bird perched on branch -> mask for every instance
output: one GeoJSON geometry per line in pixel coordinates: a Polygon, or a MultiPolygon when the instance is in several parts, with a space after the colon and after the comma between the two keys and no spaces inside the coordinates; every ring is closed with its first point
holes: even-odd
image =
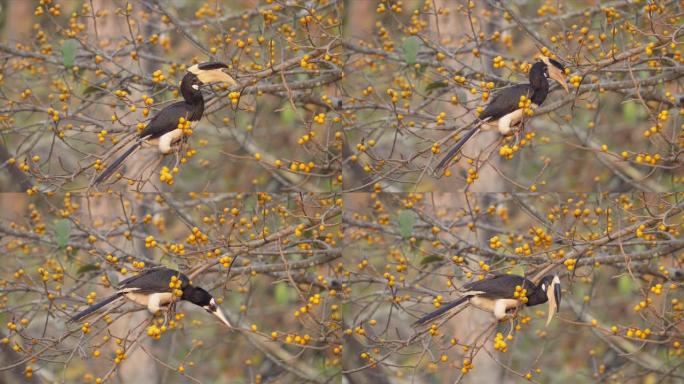
{"type": "Polygon", "coordinates": [[[561,288],[559,276],[553,275],[547,275],[536,285],[530,280],[517,275],[496,275],[493,277],[469,283],[463,286],[466,292],[457,300],[444,304],[438,309],[422,317],[415,322],[414,326],[430,323],[440,318],[466,303],[470,304],[480,309],[493,313],[497,320],[505,319],[507,311],[517,309],[523,306],[534,306],[548,302],[549,304],[548,316],[546,325],[549,324],[554,314],[558,312],[561,300],[561,288]]]}
{"type": "Polygon", "coordinates": [[[134,142],[101,173],[93,181],[94,186],[106,180],[122,165],[125,160],[145,143],[158,147],[160,153],[164,155],[170,153],[174,150],[173,146],[179,142],[184,136],[184,124],[189,123],[189,130],[193,128],[202,117],[204,112],[204,98],[200,89],[215,82],[222,82],[232,86],[238,83],[222,69],[228,68],[226,64],[218,62],[204,62],[190,67],[180,83],[180,92],[184,100],[169,105],[162,109],[137,136],[134,142]]]}
{"type": "Polygon", "coordinates": [[[76,314],[70,318],[69,322],[79,321],[90,315],[96,311],[108,305],[119,301],[125,298],[138,304],[146,306],[150,312],[154,314],[161,309],[168,309],[172,303],[180,300],[187,301],[201,307],[218,318],[225,326],[232,327],[212,296],[203,288],[192,285],[188,277],[182,273],[165,267],[159,267],[146,270],[119,283],[116,293],[76,314]]]}
{"type": "Polygon", "coordinates": [[[544,102],[549,92],[549,84],[547,77],[557,81],[568,93],[569,89],[565,81],[564,64],[542,55],[542,59],[533,64],[529,72],[529,84],[518,84],[504,89],[495,95],[478,117],[478,119],[474,124],[445,156],[435,168],[436,172],[445,167],[458,153],[464,144],[476,134],[482,130],[498,129],[501,135],[509,135],[516,126],[522,124],[526,110],[533,110],[544,102]]]}

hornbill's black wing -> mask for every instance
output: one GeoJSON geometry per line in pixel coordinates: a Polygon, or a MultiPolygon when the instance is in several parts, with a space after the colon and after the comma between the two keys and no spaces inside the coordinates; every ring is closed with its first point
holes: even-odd
{"type": "Polygon", "coordinates": [[[414,322],[413,326],[421,325],[435,320],[448,312],[452,309],[458,306],[468,300],[472,296],[465,296],[448,303],[442,304],[439,309],[436,310],[425,315],[414,322]]]}
{"type": "Polygon", "coordinates": [[[111,303],[122,296],[122,293],[117,293],[110,296],[88,307],[84,310],[72,316],[67,322],[73,322],[78,321],[88,316],[103,307],[111,303]]]}
{"type": "Polygon", "coordinates": [[[497,120],[509,113],[519,109],[519,102],[521,96],[531,97],[533,91],[530,84],[518,84],[504,89],[494,95],[492,99],[478,117],[479,119],[483,120],[489,118],[490,121],[497,120]]]}
{"type": "Polygon", "coordinates": [[[185,101],[180,101],[169,105],[162,109],[159,113],[155,115],[145,128],[140,132],[139,136],[142,138],[156,138],[161,136],[166,133],[170,132],[178,128],[179,120],[182,117],[187,120],[194,121],[199,119],[199,117],[195,116],[197,112],[193,111],[193,107],[185,101]]]}
{"type": "Polygon", "coordinates": [[[154,268],[143,271],[136,275],[122,281],[118,284],[119,290],[133,290],[138,293],[150,293],[169,292],[173,290],[169,285],[173,276],[181,279],[181,289],[189,285],[189,279],[183,274],[177,271],[163,267],[158,268],[154,268]]]}
{"type": "Polygon", "coordinates": [[[516,275],[496,275],[492,277],[468,283],[463,286],[464,290],[475,293],[476,292],[482,292],[476,295],[491,298],[500,299],[498,298],[511,299],[516,297],[514,295],[516,286],[520,286],[528,291],[535,286],[531,281],[523,277],[516,275]]]}
{"type": "MultiPolygon", "coordinates": [[[[495,121],[509,113],[519,109],[520,96],[531,97],[533,91],[530,84],[517,84],[502,90],[494,95],[489,103],[478,117],[480,120],[495,121]]],[[[456,156],[465,143],[476,133],[479,131],[479,124],[464,134],[454,147],[449,150],[449,151],[438,164],[435,168],[436,172],[448,165],[452,158],[456,156]]]]}

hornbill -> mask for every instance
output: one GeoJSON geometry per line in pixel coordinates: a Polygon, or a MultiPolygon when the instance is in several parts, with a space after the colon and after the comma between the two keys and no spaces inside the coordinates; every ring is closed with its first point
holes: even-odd
{"type": "Polygon", "coordinates": [[[479,116],[473,127],[466,133],[446,155],[435,168],[437,172],[447,165],[453,157],[455,157],[465,143],[481,130],[498,129],[501,135],[509,135],[513,127],[521,124],[525,114],[525,108],[535,109],[543,103],[549,93],[549,83],[546,77],[549,77],[557,82],[569,93],[569,89],[566,82],[563,64],[546,56],[542,56],[541,60],[536,62],[529,71],[529,84],[518,84],[504,89],[495,95],[479,116]],[[531,101],[531,106],[521,106],[521,96],[531,101]]]}
{"type": "Polygon", "coordinates": [[[203,308],[229,327],[232,327],[222,311],[217,305],[215,299],[203,288],[192,285],[188,277],[182,273],[165,267],[159,267],[145,270],[136,275],[126,279],[120,282],[116,293],[76,314],[70,318],[69,322],[79,321],[105,306],[125,298],[141,305],[147,306],[148,310],[153,314],[163,308],[167,308],[173,303],[178,300],[188,301],[203,308]]]}
{"type": "Polygon", "coordinates": [[[437,319],[466,302],[476,307],[494,314],[497,320],[505,319],[507,310],[519,308],[524,305],[529,306],[535,306],[549,301],[549,307],[548,316],[546,326],[550,323],[554,313],[558,312],[561,300],[561,291],[560,280],[557,275],[548,275],[542,278],[537,286],[530,280],[517,275],[496,275],[493,277],[465,284],[463,296],[456,300],[445,304],[438,309],[422,317],[415,322],[414,326],[428,323],[437,319]]]}
{"type": "Polygon", "coordinates": [[[146,143],[158,146],[160,152],[165,155],[173,151],[172,146],[180,141],[183,137],[183,130],[179,126],[182,118],[189,122],[192,129],[201,118],[204,112],[204,99],[200,89],[204,86],[217,82],[223,82],[232,86],[237,84],[233,78],[222,70],[228,68],[226,64],[218,62],[205,62],[189,67],[180,84],[180,92],[184,100],[169,105],[162,109],[137,136],[134,143],[108,166],[94,181],[92,185],[97,185],[107,179],[121,166],[125,159],[146,143]]]}

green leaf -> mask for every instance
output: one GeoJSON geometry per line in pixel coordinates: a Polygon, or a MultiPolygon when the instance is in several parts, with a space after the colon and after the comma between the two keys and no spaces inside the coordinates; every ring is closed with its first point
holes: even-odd
{"type": "Polygon", "coordinates": [[[428,93],[436,89],[443,88],[448,86],[448,81],[444,80],[439,80],[441,81],[436,81],[431,83],[426,86],[425,91],[426,92],[428,93]]]}
{"type": "Polygon", "coordinates": [[[525,273],[524,269],[520,266],[514,266],[510,271],[511,274],[516,275],[523,277],[525,277],[525,273]]]}
{"type": "Polygon", "coordinates": [[[289,303],[290,297],[290,292],[288,288],[286,283],[281,282],[276,284],[274,292],[275,299],[277,303],[277,304],[284,305],[289,303]]]}
{"type": "Polygon", "coordinates": [[[404,59],[408,65],[414,65],[417,61],[418,50],[420,44],[420,40],[417,36],[412,36],[407,38],[403,42],[402,48],[404,55],[404,59]]]}
{"type": "Polygon", "coordinates": [[[74,66],[75,62],[77,45],[77,41],[74,39],[68,39],[63,42],[62,48],[62,55],[63,63],[68,69],[74,66]]]}
{"type": "Polygon", "coordinates": [[[295,119],[295,112],[290,103],[286,103],[283,107],[280,114],[281,120],[284,124],[288,125],[292,125],[294,123],[295,119]]]}
{"type": "Polygon", "coordinates": [[[633,290],[633,283],[630,277],[626,275],[622,275],[618,280],[618,289],[621,294],[626,296],[631,294],[633,290]]]}
{"type": "Polygon", "coordinates": [[[179,269],[178,264],[173,261],[170,257],[165,257],[160,260],[160,264],[168,268],[178,271],[179,269]]]}
{"type": "Polygon", "coordinates": [[[634,123],[638,120],[637,119],[638,108],[635,102],[628,102],[622,104],[622,112],[624,121],[628,123],[634,123]]]}
{"type": "Polygon", "coordinates": [[[70,234],[71,230],[71,222],[66,219],[60,219],[62,220],[55,221],[53,226],[53,230],[55,235],[55,239],[59,248],[65,248],[68,244],[70,234]]]}
{"type": "Polygon", "coordinates": [[[112,285],[117,286],[119,282],[119,279],[117,274],[112,272],[108,273],[106,273],[108,280],[112,285]]]}
{"type": "Polygon", "coordinates": [[[420,261],[420,265],[422,266],[431,263],[441,261],[443,261],[443,257],[436,255],[431,255],[424,258],[420,261]]]}
{"type": "Polygon", "coordinates": [[[100,270],[100,267],[95,264],[87,264],[80,267],[79,267],[76,273],[78,274],[76,275],[82,275],[88,272],[92,271],[96,271],[100,270]]]}
{"type": "Polygon", "coordinates": [[[412,235],[415,218],[415,213],[410,210],[402,210],[399,214],[398,218],[400,233],[403,239],[407,239],[412,235]]]}

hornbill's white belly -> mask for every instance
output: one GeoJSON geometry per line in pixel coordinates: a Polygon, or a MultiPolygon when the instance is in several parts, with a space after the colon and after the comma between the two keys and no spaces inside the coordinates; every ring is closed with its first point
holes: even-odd
{"type": "Polygon", "coordinates": [[[170,292],[165,292],[149,294],[137,293],[133,290],[127,292],[123,293],[126,298],[134,302],[147,307],[149,311],[153,314],[160,310],[161,307],[170,304],[174,299],[174,294],[170,292]]]}
{"type": "Polygon", "coordinates": [[[507,310],[516,308],[521,305],[521,302],[515,299],[493,299],[487,298],[480,296],[473,296],[469,301],[472,305],[480,309],[493,313],[498,320],[500,320],[506,317],[506,312],[507,310]]]}
{"type": "MultiPolygon", "coordinates": [[[[182,139],[184,135],[182,129],[176,129],[166,133],[159,137],[155,139],[147,140],[147,143],[153,146],[158,146],[159,150],[162,154],[169,154],[175,150],[175,145],[182,139]]],[[[197,124],[197,121],[190,122],[191,130],[195,128],[197,124]]]]}
{"type": "MultiPolygon", "coordinates": [[[[513,128],[521,124],[525,116],[523,108],[519,108],[514,111],[507,114],[503,116],[497,120],[492,121],[488,121],[483,124],[483,130],[487,130],[498,129],[501,135],[506,136],[510,134],[513,128]]],[[[531,104],[530,108],[534,110],[539,106],[535,104],[531,104]]]]}

